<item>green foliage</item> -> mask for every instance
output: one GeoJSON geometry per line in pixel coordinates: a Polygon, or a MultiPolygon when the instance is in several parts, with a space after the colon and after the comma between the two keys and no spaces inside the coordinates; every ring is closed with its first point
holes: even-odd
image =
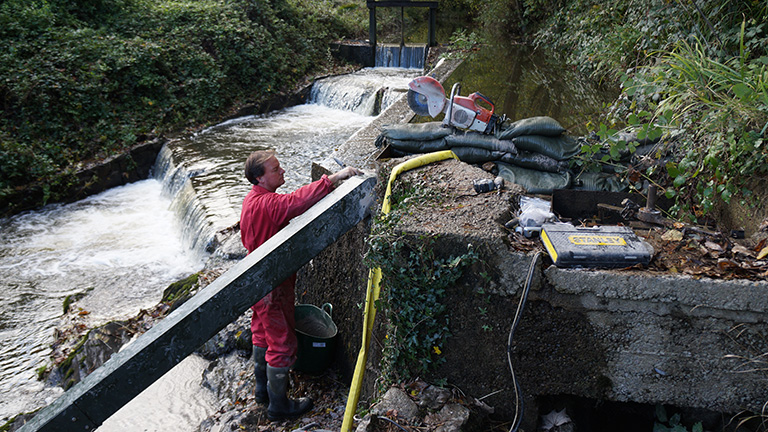
{"type": "Polygon", "coordinates": [[[466,29],[458,29],[450,36],[450,44],[451,50],[441,55],[442,57],[450,59],[466,59],[472,51],[476,49],[480,43],[479,37],[476,32],[470,32],[468,35],[466,29]]]}
{"type": "Polygon", "coordinates": [[[397,225],[402,214],[408,211],[407,204],[411,199],[423,200],[418,188],[398,188],[392,199],[392,212],[376,219],[368,239],[369,251],[365,259],[372,268],[380,268],[382,272],[381,295],[376,306],[385,317],[387,335],[385,340],[381,364],[383,384],[407,381],[412,377],[424,374],[442,361],[442,349],[445,339],[450,336],[448,328],[449,318],[447,306],[443,302],[447,288],[453,285],[463,273],[464,268],[477,260],[477,255],[471,248],[459,256],[440,257],[435,251],[433,245],[434,239],[430,237],[408,238],[398,235],[397,225]]]}
{"type": "Polygon", "coordinates": [[[666,187],[666,196],[677,200],[672,213],[694,219],[708,214],[720,203],[728,204],[736,196],[748,204],[751,193],[745,182],[755,176],[768,176],[768,149],[765,145],[765,133],[768,126],[768,57],[753,57],[746,48],[749,44],[743,42],[739,56],[716,58],[709,55],[703,44],[680,42],[674,49],[660,53],[656,64],[639,70],[624,82],[625,94],[634,101],[625,122],[641,128],[640,132],[652,138],[661,135],[668,138],[659,148],[659,153],[665,155],[662,169],[657,165],[646,174],[666,187]]]}
{"type": "Polygon", "coordinates": [[[232,105],[258,101],[291,89],[302,78],[327,60],[329,41],[350,30],[352,23],[339,19],[328,2],[288,1],[240,0],[8,0],[0,4],[0,142],[0,196],[31,182],[42,182],[55,191],[69,181],[60,174],[75,171],[79,162],[117,153],[149,136],[217,120],[232,105]]]}
{"type": "Polygon", "coordinates": [[[382,363],[382,375],[385,382],[403,382],[429,371],[435,365],[443,361],[441,348],[450,333],[448,329],[449,318],[446,305],[442,302],[448,288],[461,276],[464,267],[476,259],[474,252],[470,250],[466,254],[442,258],[436,257],[430,237],[412,240],[400,239],[384,244],[374,244],[383,237],[375,237],[369,257],[373,265],[378,265],[382,271],[382,293],[378,306],[386,316],[387,337],[384,344],[382,363]]]}
{"type": "Polygon", "coordinates": [[[194,273],[185,278],[172,283],[164,290],[161,301],[167,303],[172,303],[176,302],[180,299],[184,299],[189,297],[193,290],[197,289],[198,285],[200,273],[194,273]]]}
{"type": "Polygon", "coordinates": [[[512,34],[519,33],[524,26],[525,22],[521,18],[521,14],[519,8],[519,2],[505,1],[497,1],[487,2],[480,2],[478,9],[478,20],[485,29],[489,31],[505,34],[512,34]]]}
{"type": "Polygon", "coordinates": [[[662,143],[645,158],[655,160],[640,173],[648,180],[663,187],[667,196],[676,200],[672,215],[694,221],[736,198],[748,205],[752,197],[745,182],[748,178],[768,174],[768,156],[764,143],[768,120],[768,53],[765,48],[768,44],[768,5],[756,2],[695,3],[654,0],[647,2],[610,2],[603,0],[573,0],[543,23],[535,43],[554,47],[568,54],[567,61],[584,73],[598,79],[622,81],[623,95],[613,106],[604,121],[596,126],[597,140],[585,146],[574,164],[583,169],[597,171],[608,165],[615,166],[636,150],[636,143],[626,142],[620,132],[635,131],[639,140],[661,138],[662,143]]]}
{"type": "Polygon", "coordinates": [[[680,414],[675,414],[670,417],[667,416],[666,409],[661,405],[657,405],[655,414],[656,418],[652,432],[703,432],[703,426],[701,422],[698,422],[693,425],[690,430],[681,423],[681,418],[680,414]]]}
{"type": "Polygon", "coordinates": [[[755,2],[706,2],[701,7],[687,2],[669,2],[665,0],[652,0],[645,2],[634,2],[603,0],[571,0],[541,24],[536,36],[536,44],[552,47],[557,51],[567,53],[567,61],[583,72],[599,79],[615,80],[628,69],[654,62],[653,52],[686,41],[691,44],[698,39],[706,42],[710,50],[735,55],[738,51],[738,29],[744,16],[751,17],[747,23],[751,47],[760,47],[764,54],[766,5],[755,2]]]}

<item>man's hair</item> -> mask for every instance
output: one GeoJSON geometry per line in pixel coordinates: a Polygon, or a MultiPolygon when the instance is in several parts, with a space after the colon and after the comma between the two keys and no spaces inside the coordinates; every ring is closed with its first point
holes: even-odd
{"type": "Polygon", "coordinates": [[[260,151],[256,151],[250,154],[245,164],[245,177],[254,185],[258,185],[258,177],[262,176],[265,172],[264,163],[271,158],[275,156],[275,150],[262,150],[260,151]]]}

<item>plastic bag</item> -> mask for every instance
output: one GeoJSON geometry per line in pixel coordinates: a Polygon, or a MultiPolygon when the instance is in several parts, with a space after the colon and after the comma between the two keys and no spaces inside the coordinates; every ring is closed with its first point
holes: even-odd
{"type": "Polygon", "coordinates": [[[551,205],[549,201],[538,198],[520,195],[520,213],[518,217],[518,226],[515,230],[529,238],[540,231],[542,225],[547,222],[551,222],[555,220],[555,215],[550,211],[551,205]]]}

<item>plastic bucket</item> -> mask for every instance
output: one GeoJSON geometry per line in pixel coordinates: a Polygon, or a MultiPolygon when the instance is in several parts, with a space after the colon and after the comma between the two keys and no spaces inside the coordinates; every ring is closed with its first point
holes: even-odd
{"type": "Polygon", "coordinates": [[[335,347],[335,341],[338,330],[331,316],[333,306],[329,303],[324,303],[321,308],[308,304],[295,305],[295,323],[298,346],[297,360],[294,365],[294,369],[309,373],[321,373],[329,366],[333,358],[335,347]]]}

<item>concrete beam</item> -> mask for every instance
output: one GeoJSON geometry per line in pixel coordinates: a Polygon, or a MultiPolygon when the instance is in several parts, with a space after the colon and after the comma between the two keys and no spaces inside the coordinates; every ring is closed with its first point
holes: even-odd
{"type": "Polygon", "coordinates": [[[39,431],[84,431],[96,428],[115,412],[266,295],[280,283],[298,270],[338,238],[364,219],[375,199],[373,191],[376,180],[374,176],[358,176],[349,179],[304,214],[292,220],[288,226],[136,340],[114,355],[104,364],[50,405],[44,408],[19,430],[24,432],[39,431]]]}

